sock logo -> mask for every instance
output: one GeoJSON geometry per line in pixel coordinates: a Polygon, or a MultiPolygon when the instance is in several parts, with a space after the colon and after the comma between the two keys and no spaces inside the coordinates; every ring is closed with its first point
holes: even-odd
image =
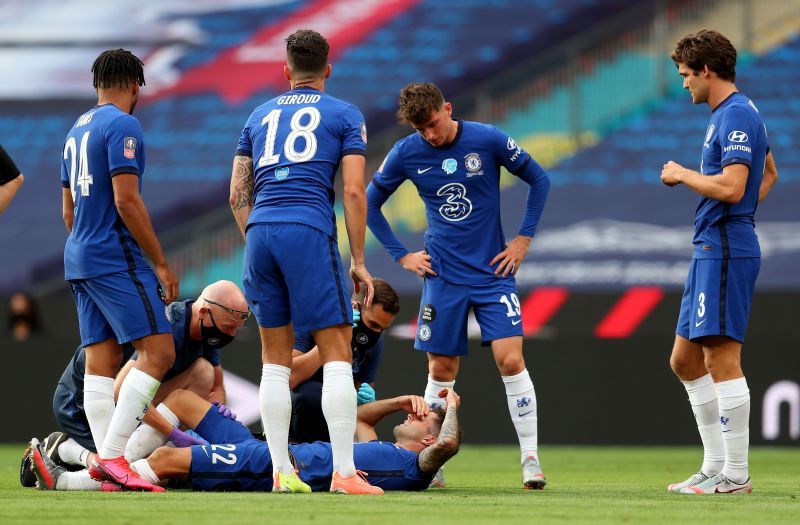
{"type": "Polygon", "coordinates": [[[521,397],[523,398],[518,398],[516,399],[516,403],[518,408],[528,407],[531,403],[532,399],[531,397],[521,397]]]}
{"type": "Polygon", "coordinates": [[[727,425],[728,421],[729,423],[730,418],[722,416],[720,418],[720,423],[723,425],[727,425]]]}

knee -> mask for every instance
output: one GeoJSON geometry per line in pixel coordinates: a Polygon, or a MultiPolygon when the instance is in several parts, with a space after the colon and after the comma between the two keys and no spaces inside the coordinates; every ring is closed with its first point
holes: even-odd
{"type": "Polygon", "coordinates": [[[497,366],[502,376],[511,376],[521,373],[525,368],[525,364],[523,356],[521,354],[516,354],[506,355],[496,360],[497,366]]]}
{"type": "Polygon", "coordinates": [[[697,364],[696,360],[685,354],[673,353],[670,357],[670,367],[678,378],[683,379],[694,375],[697,368],[697,364]]]}
{"type": "Polygon", "coordinates": [[[191,368],[189,379],[189,385],[188,389],[191,390],[200,396],[206,398],[214,386],[215,374],[213,365],[207,360],[201,357],[195,360],[191,368]]]}
{"type": "Polygon", "coordinates": [[[432,379],[438,381],[450,381],[455,380],[458,368],[458,363],[456,360],[444,359],[437,359],[429,361],[429,373],[432,379]]]}
{"type": "Polygon", "coordinates": [[[164,466],[168,463],[170,454],[174,451],[171,447],[163,446],[153,451],[146,459],[153,470],[157,472],[164,470],[164,466]]]}

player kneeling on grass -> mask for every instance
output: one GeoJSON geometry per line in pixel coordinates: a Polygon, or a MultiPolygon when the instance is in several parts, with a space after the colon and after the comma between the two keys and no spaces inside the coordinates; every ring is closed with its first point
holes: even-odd
{"type": "MultiPolygon", "coordinates": [[[[190,300],[175,302],[167,306],[167,316],[171,325],[176,354],[175,363],[166,374],[152,402],[157,406],[175,389],[187,389],[207,400],[218,404],[226,402],[220,354],[220,349],[232,341],[236,333],[250,315],[246,301],[239,287],[229,281],[218,281],[206,287],[196,301],[190,300]]],[[[114,408],[114,398],[109,393],[103,394],[102,389],[118,392],[123,380],[132,368],[137,356],[133,345],[125,345],[119,358],[125,363],[116,379],[85,375],[85,353],[83,347],[79,347],[60,378],[54,394],[53,405],[54,417],[61,430],[53,433],[43,440],[44,453],[59,465],[78,472],[64,477],[62,483],[65,487],[86,488],[98,485],[83,468],[90,465],[96,453],[95,443],[102,442],[103,426],[96,421],[96,416],[85,409],[91,407],[96,413],[98,404],[105,406],[109,417],[114,408]],[[102,381],[109,384],[98,388],[97,383],[102,381]]],[[[143,458],[168,441],[180,446],[187,446],[203,442],[179,430],[178,419],[161,404],[157,410],[148,410],[143,419],[145,425],[140,425],[126,445],[125,458],[130,462],[143,458]]],[[[22,486],[34,486],[35,480],[26,460],[29,456],[26,450],[21,471],[22,486]]]]}
{"type": "MultiPolygon", "coordinates": [[[[445,408],[430,409],[421,396],[405,396],[373,402],[359,407],[358,412],[354,461],[359,475],[369,478],[370,483],[385,490],[417,491],[426,489],[438,469],[458,451],[461,434],[457,414],[460,398],[453,390],[443,389],[439,394],[446,402],[445,408]],[[377,440],[375,425],[390,414],[401,411],[409,414],[404,422],[394,427],[395,444],[377,440]]],[[[273,485],[272,460],[267,443],[254,438],[246,427],[205,400],[188,391],[178,390],[169,395],[163,403],[188,427],[213,444],[183,448],[161,447],[147,458],[132,463],[131,468],[143,478],[155,484],[171,479],[187,480],[194,490],[257,491],[271,491],[273,485]]],[[[328,491],[333,471],[331,443],[319,442],[290,445],[289,452],[298,476],[314,491],[328,491]]],[[[66,472],[45,455],[40,444],[36,442],[31,445],[31,461],[40,489],[60,489],[59,479],[66,472]]]]}

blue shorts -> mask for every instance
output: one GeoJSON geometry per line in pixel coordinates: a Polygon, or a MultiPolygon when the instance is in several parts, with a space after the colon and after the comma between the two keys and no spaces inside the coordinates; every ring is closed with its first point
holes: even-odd
{"type": "Polygon", "coordinates": [[[293,323],[294,331],[311,331],[343,324],[352,324],[352,309],[336,240],[313,227],[296,223],[256,223],[247,228],[243,272],[244,293],[260,327],[278,327],[293,323]]]}
{"type": "Polygon", "coordinates": [[[705,336],[725,336],[743,343],[752,300],[755,283],[760,267],[760,258],[734,258],[732,259],[692,259],[682,298],[676,334],[695,342],[705,336]]]}
{"type": "Polygon", "coordinates": [[[159,294],[159,283],[153,271],[148,268],[117,272],[87,279],[73,280],[69,281],[77,308],[81,340],[83,347],[115,338],[120,345],[148,336],[163,333],[172,333],[171,326],[166,317],[165,306],[159,294]]]}
{"type": "Polygon", "coordinates": [[[468,327],[469,311],[471,307],[481,331],[482,346],[488,346],[494,340],[523,335],[523,330],[519,300],[514,279],[499,279],[495,282],[487,285],[461,285],[449,283],[439,278],[425,278],[418,320],[418,325],[415,346],[417,350],[438,354],[455,356],[466,355],[468,351],[468,327]]]}
{"type": "Polygon", "coordinates": [[[215,407],[211,407],[195,431],[212,444],[191,447],[192,458],[189,477],[193,490],[204,491],[271,491],[273,485],[271,456],[266,442],[255,439],[247,428],[239,422],[220,415],[215,407]]]}
{"type": "Polygon", "coordinates": [[[77,402],[76,394],[70,390],[67,386],[62,383],[58,383],[54,394],[53,403],[53,412],[55,420],[60,429],[85,448],[93,452],[97,452],[91,432],[86,415],[83,409],[77,402]]]}

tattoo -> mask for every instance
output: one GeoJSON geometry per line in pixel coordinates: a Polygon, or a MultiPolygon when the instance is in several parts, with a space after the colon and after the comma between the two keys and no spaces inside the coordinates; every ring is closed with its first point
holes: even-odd
{"type": "Polygon", "coordinates": [[[231,185],[231,194],[233,198],[231,206],[234,212],[250,206],[252,206],[254,182],[253,165],[253,159],[249,157],[239,155],[234,158],[234,164],[231,185]]]}
{"type": "Polygon", "coordinates": [[[420,452],[418,460],[419,466],[422,471],[430,473],[435,472],[448,460],[455,455],[458,451],[460,440],[460,430],[457,415],[456,407],[450,405],[447,409],[436,443],[420,452]]]}

